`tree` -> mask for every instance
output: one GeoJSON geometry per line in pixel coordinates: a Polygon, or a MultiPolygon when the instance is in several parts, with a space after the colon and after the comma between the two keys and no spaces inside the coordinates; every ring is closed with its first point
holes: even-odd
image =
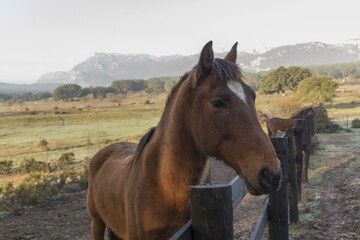
{"type": "Polygon", "coordinates": [[[312,75],[309,69],[305,68],[297,67],[291,67],[287,68],[283,67],[280,67],[276,69],[271,71],[263,77],[260,82],[260,86],[259,91],[262,93],[269,94],[283,92],[286,90],[290,90],[294,91],[302,80],[311,76],[312,75]]]}
{"type": "Polygon", "coordinates": [[[137,79],[133,80],[121,80],[113,81],[111,85],[111,87],[115,89],[119,92],[122,93],[126,93],[130,91],[135,92],[143,90],[147,88],[147,84],[145,80],[137,79]]]}
{"type": "Polygon", "coordinates": [[[86,88],[82,88],[81,92],[80,97],[85,97],[90,94],[92,93],[92,87],[88,88],[90,87],[84,87],[86,88]]]}
{"type": "Polygon", "coordinates": [[[164,88],[165,91],[167,92],[171,92],[172,88],[177,84],[178,80],[167,80],[169,81],[165,81],[164,88]]]}
{"type": "Polygon", "coordinates": [[[100,86],[92,88],[91,93],[93,94],[94,98],[106,98],[107,94],[112,93],[116,93],[116,89],[112,87],[103,87],[100,86]]]}
{"type": "Polygon", "coordinates": [[[296,92],[297,97],[302,103],[306,103],[317,104],[328,102],[332,102],[333,98],[335,95],[335,91],[338,86],[337,82],[328,77],[315,77],[313,76],[308,78],[301,81],[296,92]]]}
{"type": "Polygon", "coordinates": [[[285,89],[288,90],[296,90],[299,83],[303,80],[311,76],[313,76],[312,75],[309,69],[294,66],[292,67],[287,68],[287,76],[285,80],[285,89]]]}
{"type": "Polygon", "coordinates": [[[147,81],[147,88],[150,89],[151,89],[155,92],[163,92],[164,90],[164,85],[165,81],[160,78],[153,78],[148,80],[147,81]]]}
{"type": "Polygon", "coordinates": [[[92,90],[92,91],[94,98],[105,98],[107,93],[106,88],[107,87],[103,87],[99,86],[98,87],[94,87],[92,90]]]}
{"type": "Polygon", "coordinates": [[[259,88],[260,81],[262,77],[262,71],[261,73],[247,72],[243,72],[243,75],[246,83],[251,87],[256,90],[259,88]]]}
{"type": "Polygon", "coordinates": [[[69,101],[67,100],[73,101],[74,99],[75,98],[80,96],[81,92],[81,88],[79,85],[73,84],[66,84],[58,87],[54,90],[53,95],[54,100],[62,100],[69,101]]]}
{"type": "Polygon", "coordinates": [[[286,68],[282,66],[280,67],[267,73],[261,81],[259,90],[261,93],[270,94],[282,92],[286,91],[285,90],[284,84],[287,76],[286,68]]]}
{"type": "Polygon", "coordinates": [[[42,100],[46,100],[50,98],[51,98],[52,94],[49,92],[37,92],[39,93],[35,93],[33,96],[33,100],[37,101],[42,100]]]}

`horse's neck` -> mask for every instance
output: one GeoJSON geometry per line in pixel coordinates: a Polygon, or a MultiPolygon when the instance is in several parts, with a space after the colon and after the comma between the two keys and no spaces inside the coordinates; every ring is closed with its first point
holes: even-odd
{"type": "Polygon", "coordinates": [[[148,151],[154,151],[157,153],[152,155],[157,157],[157,166],[153,173],[157,175],[158,182],[161,186],[162,192],[165,196],[180,205],[187,207],[188,201],[188,192],[189,186],[198,184],[202,181],[207,161],[207,157],[196,148],[188,122],[186,111],[179,106],[168,112],[171,116],[163,116],[149,144],[148,151]]]}
{"type": "Polygon", "coordinates": [[[157,195],[162,197],[168,204],[173,205],[180,211],[185,211],[188,207],[188,195],[189,187],[200,183],[203,179],[207,161],[206,157],[202,156],[197,152],[193,150],[194,146],[191,142],[191,139],[187,139],[187,142],[183,142],[180,137],[163,136],[160,132],[164,132],[158,126],[151,140],[144,150],[142,157],[147,158],[143,161],[145,171],[149,176],[149,178],[155,180],[154,184],[159,185],[159,191],[157,195]]]}

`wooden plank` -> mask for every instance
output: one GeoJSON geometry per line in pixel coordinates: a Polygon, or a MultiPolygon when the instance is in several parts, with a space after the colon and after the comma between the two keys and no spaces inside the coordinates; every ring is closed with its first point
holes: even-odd
{"type": "Polygon", "coordinates": [[[303,170],[302,180],[305,184],[306,183],[308,182],[308,171],[310,158],[311,144],[310,124],[310,116],[306,116],[304,126],[305,124],[304,131],[304,151],[303,170]]]}
{"type": "Polygon", "coordinates": [[[298,205],[298,196],[296,176],[295,164],[294,153],[294,128],[293,128],[286,130],[286,135],[288,138],[288,155],[289,185],[289,193],[288,197],[289,205],[290,220],[290,224],[298,222],[299,218],[298,205]]]}
{"type": "Polygon", "coordinates": [[[261,240],[263,236],[265,229],[268,223],[268,205],[269,201],[267,198],[266,200],[258,221],[253,232],[252,233],[250,239],[253,240],[261,240]]]}
{"type": "Polygon", "coordinates": [[[233,239],[233,211],[232,202],[231,185],[222,185],[218,184],[216,185],[208,185],[190,186],[190,199],[191,213],[193,236],[195,240],[202,240],[233,239]]]}
{"type": "Polygon", "coordinates": [[[233,203],[232,205],[234,210],[237,207],[244,197],[246,195],[247,191],[246,186],[244,181],[240,176],[236,176],[234,179],[229,182],[230,187],[231,185],[232,198],[233,203]]]}
{"type": "Polygon", "coordinates": [[[269,215],[269,240],[289,240],[288,227],[288,168],[287,164],[288,152],[288,145],[286,137],[276,137],[270,139],[274,147],[278,157],[281,163],[282,175],[282,183],[280,189],[276,192],[269,194],[269,209],[268,207],[269,215]]]}
{"type": "Polygon", "coordinates": [[[315,134],[315,121],[313,113],[309,112],[308,114],[309,118],[309,123],[310,135],[312,138],[315,134]]]}
{"type": "Polygon", "coordinates": [[[192,234],[192,230],[191,225],[192,223],[190,219],[186,224],[177,231],[170,239],[171,240],[193,240],[192,234]]]}
{"type": "Polygon", "coordinates": [[[295,122],[295,128],[294,132],[295,138],[295,155],[296,175],[297,175],[296,180],[297,181],[298,201],[301,201],[302,189],[302,182],[303,162],[303,136],[304,120],[298,118],[295,122]]]}

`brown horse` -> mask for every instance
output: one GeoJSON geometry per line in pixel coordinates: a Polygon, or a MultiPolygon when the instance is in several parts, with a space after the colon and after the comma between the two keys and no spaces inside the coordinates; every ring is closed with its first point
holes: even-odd
{"type": "Polygon", "coordinates": [[[268,131],[268,135],[272,137],[274,137],[278,131],[280,131],[284,132],[288,129],[294,127],[296,118],[297,119],[305,119],[305,118],[309,112],[310,114],[310,112],[314,114],[313,117],[315,117],[315,113],[312,107],[305,107],[296,112],[289,118],[279,118],[275,117],[268,120],[267,120],[266,124],[268,131]]]}
{"type": "Polygon", "coordinates": [[[92,220],[92,234],[95,239],[104,239],[105,226],[110,229],[112,235],[124,239],[167,239],[177,231],[189,218],[189,186],[198,184],[202,182],[209,157],[221,159],[244,177],[249,192],[255,195],[265,194],[278,189],[281,175],[280,165],[271,142],[262,129],[258,121],[255,108],[255,92],[243,82],[240,68],[235,64],[237,42],[224,59],[214,59],[211,41],[202,48],[198,65],[182,77],[169,96],[162,116],[156,128],[151,129],[140,141],[139,145],[123,142],[113,144],[102,149],[92,159],[89,167],[88,210],[92,220]]]}

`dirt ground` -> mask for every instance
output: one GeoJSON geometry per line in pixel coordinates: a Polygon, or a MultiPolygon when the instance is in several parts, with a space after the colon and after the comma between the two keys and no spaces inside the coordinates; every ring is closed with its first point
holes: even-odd
{"type": "MultiPolygon", "coordinates": [[[[327,135],[323,134],[316,135],[320,143],[320,150],[311,157],[311,166],[309,174],[310,178],[309,183],[303,186],[303,193],[302,200],[299,206],[300,222],[290,227],[290,239],[360,239],[360,131],[349,133],[327,135]]],[[[90,221],[86,209],[86,192],[72,192],[68,190],[43,203],[28,209],[20,209],[0,219],[0,240],[11,239],[90,239],[90,221]]],[[[263,204],[265,196],[255,197],[247,195],[239,206],[234,212],[234,223],[235,239],[249,239],[250,234],[255,225],[263,204]]],[[[228,183],[235,175],[234,171],[230,169],[220,162],[211,162],[211,171],[213,183],[228,183]]]]}

